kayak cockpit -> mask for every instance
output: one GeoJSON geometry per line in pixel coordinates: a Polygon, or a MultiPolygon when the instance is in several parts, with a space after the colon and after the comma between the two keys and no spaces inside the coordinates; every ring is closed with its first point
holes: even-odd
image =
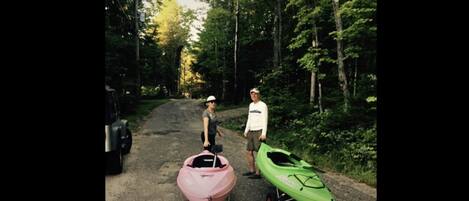
{"type": "Polygon", "coordinates": [[[297,161],[293,158],[290,156],[284,153],[280,152],[268,152],[267,155],[267,157],[271,159],[272,162],[276,165],[281,166],[285,166],[289,167],[293,166],[297,166],[299,165],[299,161],[297,161]]]}
{"type": "Polygon", "coordinates": [[[192,164],[188,164],[189,167],[196,168],[203,168],[210,167],[210,168],[214,167],[222,168],[226,166],[226,164],[222,164],[220,159],[218,156],[210,155],[202,155],[195,157],[192,162],[192,164]],[[214,165],[214,160],[215,162],[215,167],[214,165]]]}

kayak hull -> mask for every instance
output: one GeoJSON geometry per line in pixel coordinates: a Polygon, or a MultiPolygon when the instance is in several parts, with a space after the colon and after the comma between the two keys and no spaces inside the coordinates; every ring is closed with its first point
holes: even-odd
{"type": "Polygon", "coordinates": [[[319,176],[315,173],[311,165],[298,157],[285,150],[273,148],[266,144],[262,143],[258,152],[256,160],[256,164],[260,171],[263,177],[280,190],[288,195],[298,201],[330,201],[334,199],[330,191],[321,180],[319,176]]]}
{"type": "Polygon", "coordinates": [[[236,183],[236,177],[233,168],[225,157],[218,155],[216,160],[219,160],[218,167],[200,167],[200,165],[195,164],[195,160],[202,158],[205,160],[209,160],[209,163],[213,163],[214,155],[206,150],[201,153],[187,158],[179,172],[177,179],[177,184],[184,196],[185,200],[196,201],[205,201],[209,200],[214,201],[222,201],[226,199],[233,189],[236,183]]]}

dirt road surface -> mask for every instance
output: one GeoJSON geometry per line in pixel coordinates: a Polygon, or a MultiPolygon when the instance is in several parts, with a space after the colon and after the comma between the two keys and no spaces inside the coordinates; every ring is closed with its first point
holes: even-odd
{"type": "MultiPolygon", "coordinates": [[[[202,127],[201,115],[204,108],[201,107],[201,102],[197,100],[173,100],[154,109],[149,118],[143,125],[139,132],[135,133],[131,153],[125,156],[123,174],[106,176],[106,201],[180,201],[184,199],[176,184],[177,174],[185,159],[202,151],[202,144],[200,138],[202,127]]],[[[235,171],[237,178],[237,183],[231,195],[231,201],[258,201],[265,200],[265,195],[271,185],[263,179],[254,180],[243,177],[242,173],[247,171],[247,163],[245,157],[246,140],[240,134],[227,129],[222,129],[226,136],[222,138],[217,137],[217,144],[223,144],[224,150],[222,154],[229,160],[235,171]]],[[[320,173],[325,183],[331,189],[337,201],[369,201],[376,200],[376,190],[364,184],[358,183],[348,178],[338,174],[328,172],[320,173]]],[[[247,107],[238,109],[223,111],[218,113],[222,120],[240,115],[247,115],[247,107]]]]}

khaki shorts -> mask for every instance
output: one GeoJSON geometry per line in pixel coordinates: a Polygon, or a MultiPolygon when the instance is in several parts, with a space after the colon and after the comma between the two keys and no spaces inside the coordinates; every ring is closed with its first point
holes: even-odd
{"type": "Polygon", "coordinates": [[[260,131],[249,131],[247,134],[247,151],[255,151],[257,152],[259,148],[261,143],[260,144],[259,137],[261,136],[262,132],[262,130],[258,130],[260,131]]]}

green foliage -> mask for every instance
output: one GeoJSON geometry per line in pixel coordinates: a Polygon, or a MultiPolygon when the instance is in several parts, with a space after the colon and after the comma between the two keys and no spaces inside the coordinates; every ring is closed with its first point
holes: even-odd
{"type": "Polygon", "coordinates": [[[217,104],[216,111],[218,112],[228,110],[235,109],[243,107],[245,107],[251,103],[249,102],[243,102],[236,104],[234,104],[230,102],[224,102],[217,104]]]}
{"type": "Polygon", "coordinates": [[[225,79],[225,99],[237,102],[246,99],[247,90],[252,87],[259,84],[261,75],[272,66],[272,49],[271,45],[272,39],[272,26],[274,15],[274,5],[272,1],[266,0],[253,1],[247,0],[239,0],[239,22],[238,46],[240,51],[237,54],[237,91],[234,87],[235,83],[234,49],[235,11],[234,1],[225,1],[217,0],[213,1],[207,1],[211,6],[207,13],[207,17],[199,35],[200,40],[194,44],[194,49],[197,56],[197,61],[194,65],[194,70],[202,75],[205,82],[203,94],[213,94],[221,97],[223,89],[223,84],[225,79]]]}
{"type": "MultiPolygon", "coordinates": [[[[276,98],[271,97],[266,100],[269,108],[269,120],[268,143],[291,151],[301,156],[311,163],[320,167],[329,169],[346,174],[371,185],[376,185],[377,156],[376,137],[376,124],[374,120],[376,114],[368,114],[363,110],[353,110],[353,114],[343,113],[341,109],[335,110],[326,109],[323,113],[316,112],[306,113],[308,105],[294,105],[296,102],[288,97],[287,92],[281,92],[276,95],[284,93],[282,97],[276,98]],[[281,101],[286,101],[293,104],[280,104],[281,101]]],[[[224,127],[242,132],[244,131],[246,120],[246,116],[238,118],[231,119],[223,123],[224,127]]]]}
{"type": "MultiPolygon", "coordinates": [[[[376,185],[376,116],[375,103],[366,101],[368,96],[375,96],[376,92],[374,88],[366,90],[362,89],[351,102],[352,106],[350,112],[344,113],[340,103],[343,98],[339,90],[326,90],[326,97],[322,100],[326,110],[320,114],[317,108],[313,108],[297,93],[302,91],[297,83],[289,83],[284,81],[289,79],[288,75],[294,72],[287,64],[283,69],[274,70],[263,76],[263,82],[259,88],[262,93],[262,98],[269,108],[269,121],[268,142],[275,145],[308,157],[309,161],[321,167],[344,173],[372,185],[376,185]]],[[[362,75],[358,84],[364,86],[375,86],[376,78],[373,74],[362,75]]],[[[245,122],[237,122],[231,127],[243,131],[245,122]]],[[[319,73],[318,78],[324,82],[331,78],[324,73],[319,73]]]]}
{"type": "Polygon", "coordinates": [[[239,133],[243,133],[245,128],[245,126],[247,119],[247,115],[243,116],[242,117],[229,119],[223,122],[221,125],[222,126],[225,128],[238,131],[239,133]]]}
{"type": "Polygon", "coordinates": [[[141,92],[143,97],[163,97],[164,95],[164,94],[163,90],[161,86],[154,87],[150,86],[142,86],[141,88],[141,92]]]}
{"type": "MultiPolygon", "coordinates": [[[[299,48],[306,44],[306,43],[310,41],[308,40],[313,31],[311,30],[302,30],[296,37],[292,39],[292,43],[287,47],[292,50],[298,48],[299,48]]],[[[300,31],[298,30],[294,30],[298,32],[300,31]]]]}
{"type": "Polygon", "coordinates": [[[302,58],[299,59],[298,62],[301,66],[309,71],[312,71],[317,72],[319,67],[322,63],[333,63],[336,61],[335,60],[327,56],[329,54],[327,49],[315,48],[311,47],[307,49],[309,50],[305,53],[302,58]]]}
{"type": "Polygon", "coordinates": [[[154,6],[146,7],[139,0],[139,11],[145,10],[147,17],[143,23],[138,20],[139,29],[138,31],[139,35],[136,35],[135,24],[135,11],[134,6],[135,1],[119,0],[105,0],[105,61],[106,83],[116,90],[120,98],[122,107],[125,112],[130,112],[134,110],[136,105],[139,101],[136,95],[138,91],[137,76],[137,65],[141,75],[141,83],[144,85],[157,85],[164,75],[161,73],[160,62],[161,49],[156,43],[155,39],[152,32],[145,32],[146,29],[156,30],[157,26],[153,24],[148,23],[152,13],[157,10],[161,0],[147,1],[147,3],[154,6]],[[136,62],[136,37],[139,37],[139,63],[136,62]]]}
{"type": "Polygon", "coordinates": [[[376,102],[377,98],[374,96],[370,96],[365,100],[368,102],[376,102]]]}
{"type": "Polygon", "coordinates": [[[222,7],[214,7],[209,10],[203,28],[199,34],[199,41],[194,44],[194,53],[197,57],[197,61],[193,66],[193,70],[201,74],[206,83],[206,90],[201,93],[206,95],[215,93],[212,92],[217,91],[216,95],[220,97],[221,95],[223,79],[232,81],[232,68],[233,70],[232,61],[232,37],[230,33],[232,29],[232,17],[230,11],[229,11],[222,7]]]}
{"type": "Polygon", "coordinates": [[[160,78],[160,83],[165,86],[173,96],[178,88],[178,80],[181,70],[181,54],[184,47],[189,48],[190,26],[195,18],[195,11],[188,9],[184,9],[178,4],[176,0],[162,0],[161,11],[157,13],[157,15],[153,17],[152,21],[158,28],[155,32],[158,44],[162,48],[160,63],[161,67],[159,72],[164,75],[160,78]]]}
{"type": "MultiPolygon", "coordinates": [[[[230,102],[249,101],[248,90],[253,87],[259,87],[262,99],[269,106],[269,122],[268,141],[283,148],[296,152],[314,164],[354,176],[372,185],[376,182],[376,108],[377,104],[376,89],[376,0],[348,0],[340,1],[340,12],[344,31],[337,33],[333,14],[331,0],[292,0],[282,1],[281,8],[282,19],[281,54],[279,67],[273,67],[274,22],[276,1],[266,0],[239,0],[239,50],[237,60],[237,88],[235,92],[234,41],[235,20],[234,1],[216,0],[202,0],[210,4],[206,19],[200,31],[198,41],[189,41],[189,27],[195,16],[193,11],[185,10],[178,6],[175,0],[152,1],[152,6],[144,8],[147,18],[140,25],[140,63],[142,75],[142,97],[157,97],[168,95],[168,91],[175,91],[179,62],[184,62],[203,79],[192,92],[192,97],[205,97],[212,94],[220,99],[224,88],[226,97],[219,109],[231,108],[230,102]],[[336,38],[342,38],[345,56],[344,60],[346,75],[350,83],[349,90],[355,92],[350,101],[351,107],[348,113],[342,112],[344,97],[338,83],[336,38]],[[324,112],[320,112],[318,106],[318,85],[315,86],[316,93],[315,106],[308,105],[311,82],[311,72],[317,72],[317,78],[321,83],[322,105],[324,112]],[[179,59],[181,46],[186,47],[195,58],[183,60],[179,59]],[[355,80],[355,65],[357,70],[357,76],[355,80]]],[[[136,74],[134,22],[132,5],[133,1],[119,0],[107,0],[105,24],[106,49],[105,54],[107,81],[122,94],[130,88],[128,83],[135,83],[136,74]]],[[[224,122],[223,126],[243,131],[246,117],[224,122]]],[[[137,105],[139,101],[129,96],[123,96],[129,105],[137,105]]]]}
{"type": "Polygon", "coordinates": [[[376,0],[351,0],[343,3],[340,9],[341,15],[343,19],[345,28],[342,33],[343,38],[346,43],[345,52],[347,58],[355,58],[367,56],[371,57],[375,55],[375,51],[368,52],[364,50],[373,49],[376,44],[376,7],[377,5],[376,0]]]}

